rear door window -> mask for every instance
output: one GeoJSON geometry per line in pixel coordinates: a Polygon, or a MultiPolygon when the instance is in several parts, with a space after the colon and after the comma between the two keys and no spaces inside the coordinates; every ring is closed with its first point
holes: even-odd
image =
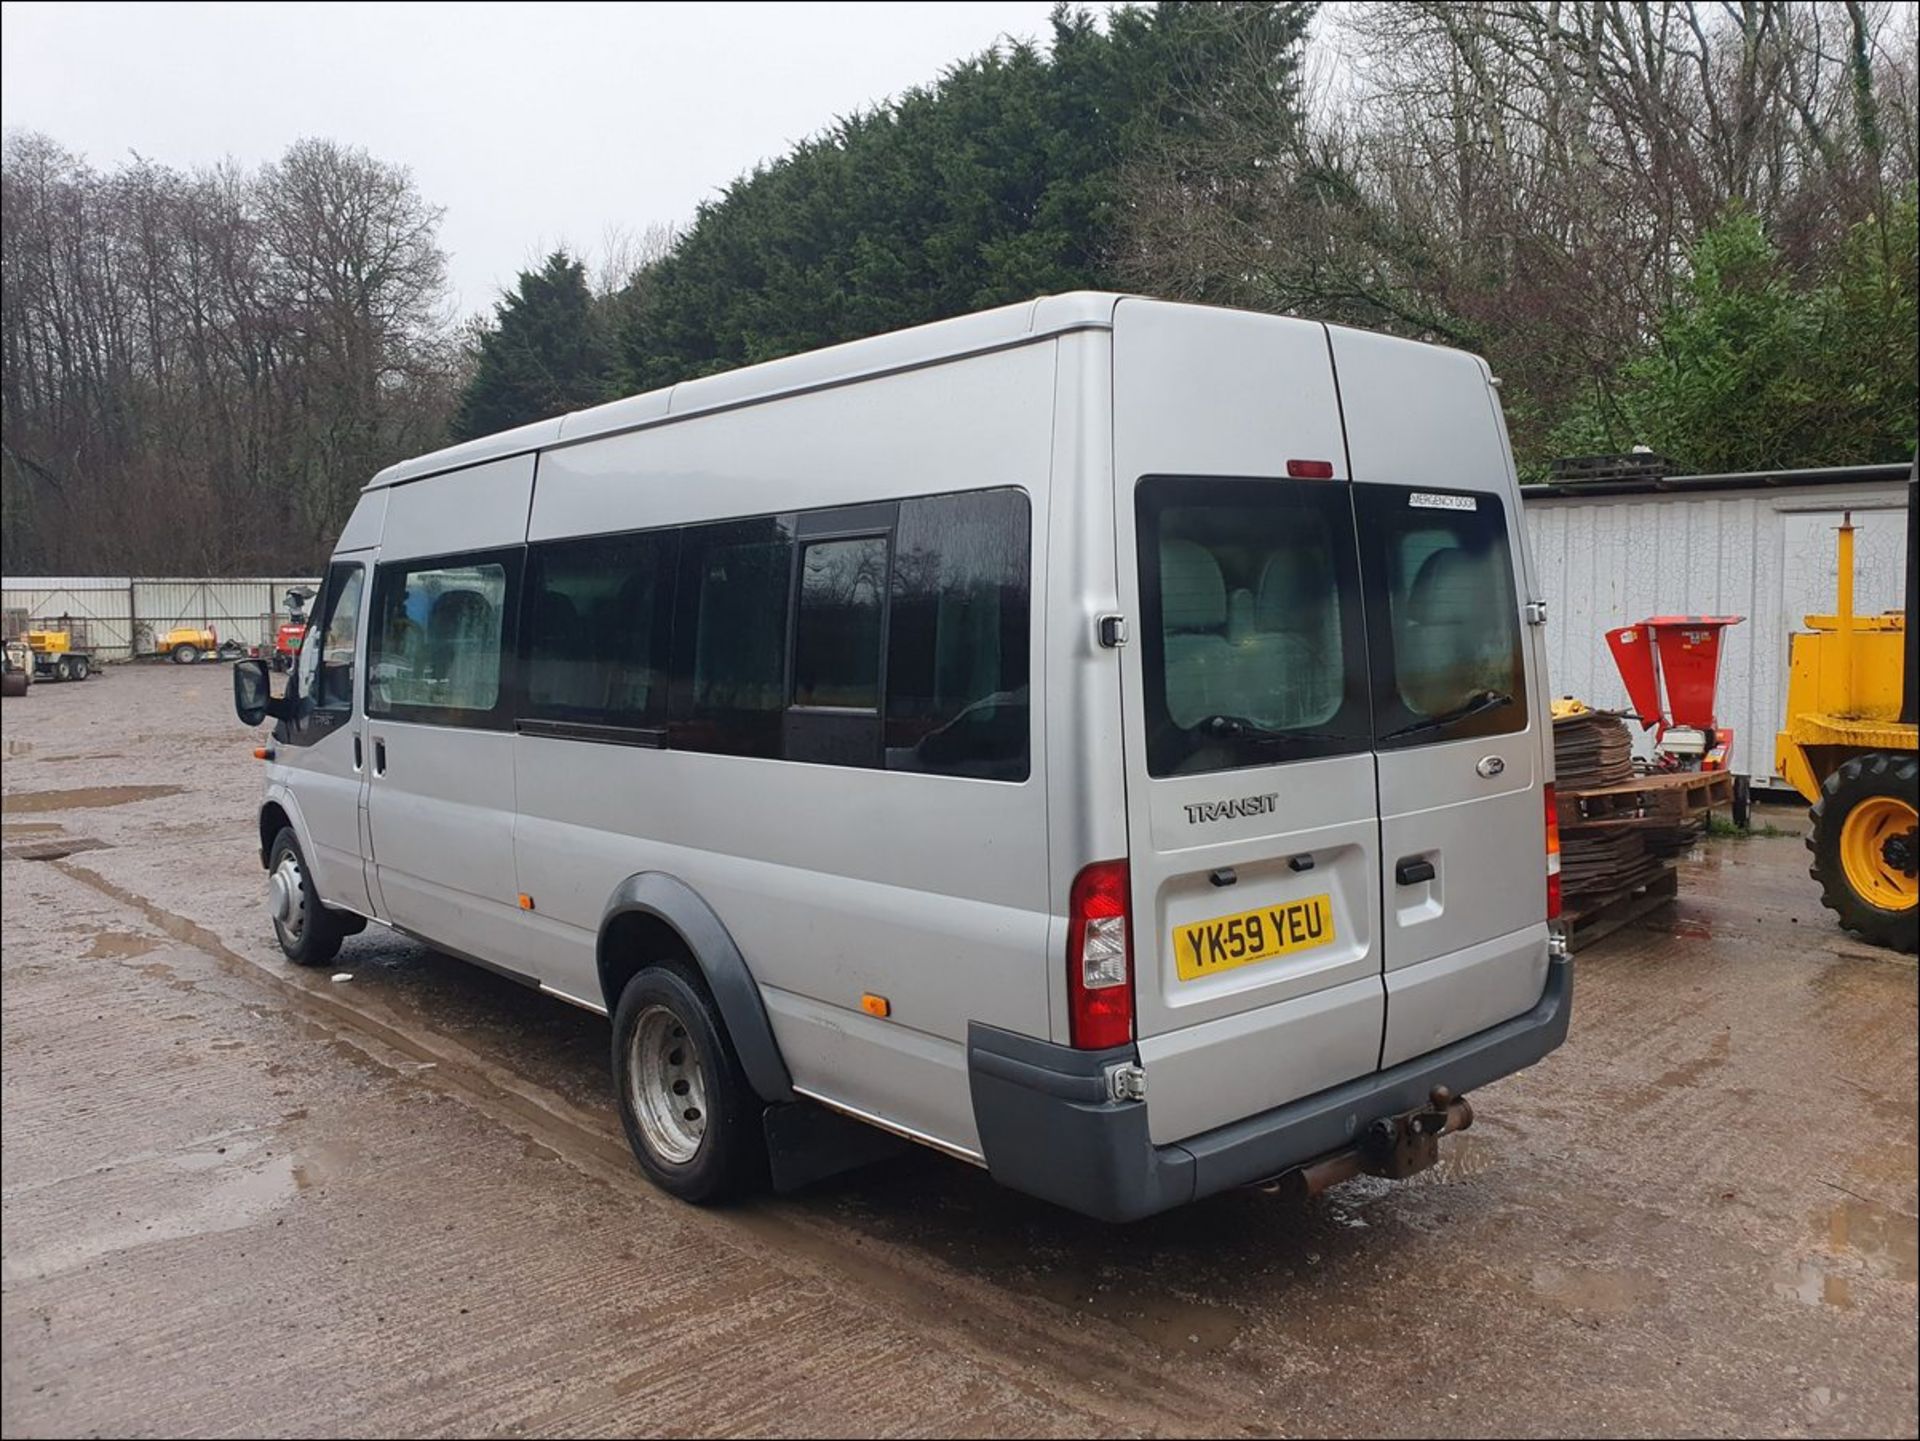
{"type": "Polygon", "coordinates": [[[1349,486],[1333,482],[1156,477],[1143,480],[1136,493],[1141,575],[1149,773],[1155,776],[1203,773],[1364,750],[1371,746],[1365,638],[1349,486]]]}
{"type": "Polygon", "coordinates": [[[1390,748],[1519,731],[1527,725],[1519,611],[1504,509],[1498,496],[1369,485],[1354,487],[1364,557],[1377,747],[1390,748]]]}

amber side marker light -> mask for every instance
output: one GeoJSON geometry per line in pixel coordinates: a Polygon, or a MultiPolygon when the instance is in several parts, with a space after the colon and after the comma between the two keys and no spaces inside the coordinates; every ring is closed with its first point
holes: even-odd
{"type": "Polygon", "coordinates": [[[891,1011],[890,1001],[885,997],[866,992],[861,999],[862,1010],[870,1015],[880,1018],[889,1018],[891,1011]]]}
{"type": "Polygon", "coordinates": [[[258,760],[273,760],[275,753],[271,747],[257,747],[252,750],[253,757],[258,760]]]}
{"type": "Polygon", "coordinates": [[[533,899],[528,893],[519,893],[517,899],[519,908],[526,911],[533,911],[536,907],[533,899]]]}

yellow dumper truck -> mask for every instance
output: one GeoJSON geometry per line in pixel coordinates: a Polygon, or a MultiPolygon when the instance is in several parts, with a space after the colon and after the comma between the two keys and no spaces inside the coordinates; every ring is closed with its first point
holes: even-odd
{"type": "Polygon", "coordinates": [[[1835,614],[1806,616],[1807,631],[1792,634],[1786,724],[1776,739],[1776,767],[1812,804],[1811,873],[1842,926],[1873,943],[1910,954],[1916,951],[1917,794],[1920,789],[1920,757],[1916,756],[1916,669],[1910,618],[1916,613],[1915,482],[1909,479],[1905,610],[1867,616],[1853,613],[1854,531],[1849,513],[1838,531],[1838,594],[1835,614]]]}

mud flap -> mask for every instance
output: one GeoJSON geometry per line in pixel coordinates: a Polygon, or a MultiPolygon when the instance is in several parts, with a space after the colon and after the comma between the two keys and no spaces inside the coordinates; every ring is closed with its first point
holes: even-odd
{"type": "Polygon", "coordinates": [[[762,1116],[773,1190],[783,1195],[843,1172],[908,1153],[912,1143],[866,1123],[804,1100],[767,1107],[762,1116]]]}

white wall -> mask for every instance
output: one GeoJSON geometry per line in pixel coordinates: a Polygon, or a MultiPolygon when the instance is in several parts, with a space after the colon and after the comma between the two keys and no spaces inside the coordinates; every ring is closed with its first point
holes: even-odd
{"type": "Polygon", "coordinates": [[[1904,604],[1905,482],[1646,495],[1529,497],[1525,507],[1531,544],[1548,607],[1549,682],[1555,695],[1575,695],[1596,707],[1626,709],[1629,701],[1604,639],[1605,631],[1659,614],[1739,614],[1747,619],[1726,633],[1715,719],[1736,731],[1733,769],[1763,784],[1774,782],[1773,739],[1784,722],[1788,638],[1809,613],[1832,613],[1835,593],[1835,534],[1843,511],[1852,508],[1857,529],[1856,610],[1867,614],[1904,604]]]}

